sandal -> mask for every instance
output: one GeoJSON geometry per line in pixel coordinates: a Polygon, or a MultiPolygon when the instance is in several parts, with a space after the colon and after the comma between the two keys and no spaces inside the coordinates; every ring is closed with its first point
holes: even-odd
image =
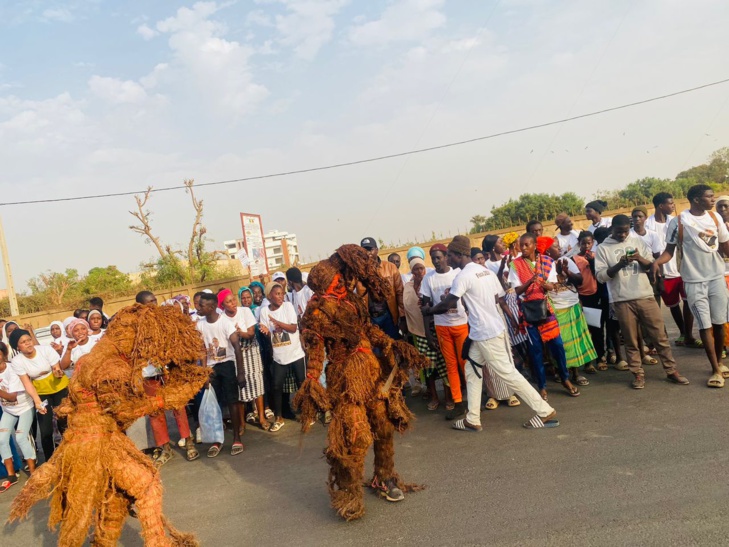
{"type": "Polygon", "coordinates": [[[615,364],[615,370],[622,371],[628,371],[629,369],[627,362],[623,360],[622,360],[615,364]]]}
{"type": "Polygon", "coordinates": [[[484,404],[484,409],[493,410],[499,407],[499,403],[497,400],[493,398],[489,398],[485,405],[484,404]]]}
{"type": "Polygon", "coordinates": [[[452,423],[452,428],[459,431],[474,432],[479,432],[483,430],[482,426],[477,426],[471,425],[465,418],[456,421],[452,423]]]}
{"type": "Polygon", "coordinates": [[[208,449],[207,453],[207,457],[212,458],[216,457],[220,453],[221,447],[221,445],[215,444],[208,449]]]}
{"type": "Polygon", "coordinates": [[[729,368],[725,365],[721,364],[719,367],[720,371],[720,373],[724,379],[729,378],[729,368]]]}
{"type": "Polygon", "coordinates": [[[685,347],[695,349],[702,349],[705,347],[704,346],[703,342],[699,339],[694,339],[690,342],[685,342],[685,347]]]}
{"type": "Polygon", "coordinates": [[[678,347],[682,347],[685,346],[685,337],[683,336],[681,336],[674,341],[674,345],[678,347]]]}
{"type": "Polygon", "coordinates": [[[280,430],[285,424],[284,420],[279,422],[277,421],[272,424],[269,429],[269,432],[276,432],[280,430]]]}
{"type": "Polygon", "coordinates": [[[613,349],[608,351],[608,356],[607,361],[611,364],[615,364],[617,361],[617,356],[613,349]]]}
{"type": "Polygon", "coordinates": [[[233,444],[231,450],[231,456],[235,456],[241,454],[245,449],[243,443],[239,442],[233,444]]]}
{"type": "Polygon", "coordinates": [[[245,422],[250,424],[254,424],[259,421],[258,418],[258,413],[256,412],[250,412],[246,415],[245,420],[245,422]]]}
{"type": "MultiPolygon", "coordinates": [[[[598,364],[597,369],[599,371],[607,371],[608,369],[608,365],[606,361],[602,361],[598,364]]],[[[586,372],[588,372],[587,370],[586,368],[586,372]]]]}
{"type": "Polygon", "coordinates": [[[269,420],[273,420],[275,416],[272,410],[267,408],[264,412],[264,416],[269,420]]]}
{"type": "Polygon", "coordinates": [[[259,426],[262,430],[267,431],[269,431],[271,427],[271,423],[267,421],[261,421],[263,422],[259,422],[259,426]]]}
{"type": "Polygon", "coordinates": [[[446,402],[445,407],[445,409],[448,411],[452,411],[455,407],[455,403],[452,401],[446,402]]]}
{"type": "Polygon", "coordinates": [[[154,466],[159,469],[161,467],[173,458],[174,454],[169,446],[165,448],[159,449],[159,451],[155,450],[154,466]]]}
{"type": "Polygon", "coordinates": [[[508,400],[507,405],[509,407],[513,407],[520,406],[521,402],[519,400],[516,396],[512,395],[508,400]]]}
{"type": "MultiPolygon", "coordinates": [[[[596,374],[598,369],[596,369],[594,365],[591,363],[587,365],[586,365],[584,371],[585,369],[585,373],[592,374],[596,374]]],[[[607,369],[607,367],[605,364],[605,369],[607,369]]]]}
{"type": "Polygon", "coordinates": [[[564,386],[568,393],[571,397],[576,397],[580,396],[580,391],[574,386],[569,387],[563,383],[563,388],[564,386]]]}
{"type": "Polygon", "coordinates": [[[10,488],[19,481],[17,475],[13,475],[14,480],[9,477],[4,479],[0,482],[0,493],[4,492],[10,488]]]}
{"type": "Polygon", "coordinates": [[[588,386],[589,382],[586,378],[582,376],[578,376],[574,381],[578,386],[588,386]]]}
{"type": "Polygon", "coordinates": [[[186,459],[189,461],[193,461],[199,458],[200,455],[198,451],[195,447],[193,443],[192,445],[188,445],[186,448],[186,459]]]}
{"type": "Polygon", "coordinates": [[[723,388],[725,383],[724,379],[721,374],[716,373],[711,375],[711,376],[707,382],[707,386],[713,388],[723,388]]]}
{"type": "Polygon", "coordinates": [[[645,365],[656,365],[658,364],[658,360],[648,355],[645,355],[642,359],[642,364],[645,365]]]}
{"type": "Polygon", "coordinates": [[[429,401],[427,405],[427,409],[430,411],[434,411],[438,409],[440,402],[439,400],[435,400],[433,401],[429,401]]]}
{"type": "Polygon", "coordinates": [[[552,428],[560,426],[559,420],[555,419],[556,412],[551,413],[548,417],[542,418],[538,416],[534,416],[531,420],[523,424],[523,427],[527,429],[531,429],[552,428]]]}

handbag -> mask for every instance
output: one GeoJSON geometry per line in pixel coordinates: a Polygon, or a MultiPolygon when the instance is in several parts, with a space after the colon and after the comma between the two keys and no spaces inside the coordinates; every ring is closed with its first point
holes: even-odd
{"type": "MultiPolygon", "coordinates": [[[[546,297],[538,300],[521,301],[521,309],[525,322],[532,324],[536,324],[545,321],[550,315],[546,297]]],[[[540,263],[537,259],[535,272],[539,277],[541,274],[540,263]]]]}
{"type": "Polygon", "coordinates": [[[522,312],[525,322],[532,324],[539,323],[546,320],[549,316],[549,312],[546,299],[539,300],[523,301],[521,302],[522,312]]]}

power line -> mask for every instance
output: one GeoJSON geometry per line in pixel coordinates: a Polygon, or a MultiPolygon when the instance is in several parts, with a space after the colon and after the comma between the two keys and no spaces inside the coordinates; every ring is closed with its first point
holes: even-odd
{"type": "MultiPolygon", "coordinates": [[[[225,180],[196,184],[195,188],[214,186],[294,175],[322,171],[375,162],[449,148],[556,125],[650,103],[724,84],[729,82],[728,78],[717,81],[655,97],[570,117],[516,129],[508,130],[488,135],[419,149],[328,165],[296,170],[225,180]]],[[[0,203],[0,206],[12,206],[85,200],[127,196],[143,193],[147,190],[131,191],[60,198],[0,203]]],[[[153,193],[185,189],[186,185],[177,185],[168,187],[152,188],[153,193]]]]}

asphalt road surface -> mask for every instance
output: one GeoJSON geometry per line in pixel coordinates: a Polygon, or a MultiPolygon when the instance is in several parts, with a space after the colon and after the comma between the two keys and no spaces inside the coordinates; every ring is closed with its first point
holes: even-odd
{"type": "MultiPolygon", "coordinates": [[[[688,387],[666,383],[660,365],[647,367],[646,389],[638,392],[629,388],[630,373],[611,370],[591,377],[580,398],[569,398],[557,383],[550,386],[550,403],[559,411],[560,428],[528,431],[520,426],[532,415],[526,405],[483,412],[483,433],[467,433],[450,430],[442,409],[428,413],[423,400],[408,399],[418,418],[412,431],[397,439],[396,457],[398,473],[407,481],[427,484],[425,491],[407,495],[402,503],[388,503],[367,492],[365,518],[349,524],[340,520],[330,507],[326,487],[327,467],[322,455],[326,431],[321,425],[302,438],[294,421],[274,435],[250,427],[244,436],[247,452],[234,458],[229,455],[230,440],[217,458],[186,462],[181,453],[162,468],[166,515],[182,530],[195,532],[204,546],[267,545],[506,545],[533,546],[556,545],[729,545],[727,469],[729,465],[729,388],[714,390],[705,387],[709,369],[702,350],[678,348],[675,352],[681,372],[693,382],[688,387]]],[[[56,545],[56,536],[46,529],[47,505],[38,505],[25,523],[5,527],[0,534],[0,543],[4,546],[56,545]]],[[[122,538],[123,545],[141,545],[137,520],[129,519],[122,538]]],[[[21,488],[15,486],[0,497],[0,515],[4,522],[11,500],[21,488]]],[[[372,454],[368,455],[366,476],[372,476],[372,454]]]]}

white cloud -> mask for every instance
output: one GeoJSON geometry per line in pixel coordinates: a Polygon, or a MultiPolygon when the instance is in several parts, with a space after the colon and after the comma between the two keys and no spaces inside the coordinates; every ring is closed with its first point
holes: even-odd
{"type": "Polygon", "coordinates": [[[74,14],[67,8],[63,7],[58,7],[56,8],[49,8],[43,11],[41,15],[41,18],[46,21],[56,21],[68,23],[73,21],[75,18],[74,14]]]}
{"type": "Polygon", "coordinates": [[[149,89],[154,88],[158,86],[160,82],[160,77],[164,75],[168,71],[169,65],[166,63],[158,63],[154,68],[152,72],[146,76],[140,78],[140,83],[145,89],[149,89]]]}
{"type": "Polygon", "coordinates": [[[287,15],[277,15],[275,19],[275,25],[280,35],[279,41],[286,46],[293,47],[296,56],[306,60],[313,60],[322,46],[331,40],[335,26],[333,17],[347,4],[348,0],[279,0],[287,9],[287,15]]]}
{"type": "Polygon", "coordinates": [[[225,110],[227,114],[247,114],[269,95],[266,87],[255,82],[249,64],[254,48],[224,38],[227,32],[225,25],[210,18],[222,7],[213,2],[198,2],[190,8],[185,7],[178,9],[175,15],[157,23],[156,30],[169,36],[169,45],[173,52],[175,62],[170,64],[170,68],[181,72],[177,76],[181,84],[188,85],[192,82],[197,86],[199,92],[208,96],[211,103],[225,110]]]}
{"type": "Polygon", "coordinates": [[[379,19],[354,26],[349,31],[349,40],[354,44],[360,46],[383,46],[395,42],[406,42],[424,40],[433,30],[443,27],[446,22],[446,17],[440,9],[444,4],[444,0],[399,0],[385,9],[379,19]]]}
{"type": "Polygon", "coordinates": [[[103,99],[116,104],[139,104],[147,99],[147,94],[144,88],[139,84],[131,80],[121,80],[116,78],[94,75],[89,80],[88,84],[91,92],[103,99]]]}
{"type": "Polygon", "coordinates": [[[150,40],[155,37],[159,35],[159,32],[151,28],[146,24],[142,24],[137,27],[136,32],[141,35],[144,40],[150,40]]]}

